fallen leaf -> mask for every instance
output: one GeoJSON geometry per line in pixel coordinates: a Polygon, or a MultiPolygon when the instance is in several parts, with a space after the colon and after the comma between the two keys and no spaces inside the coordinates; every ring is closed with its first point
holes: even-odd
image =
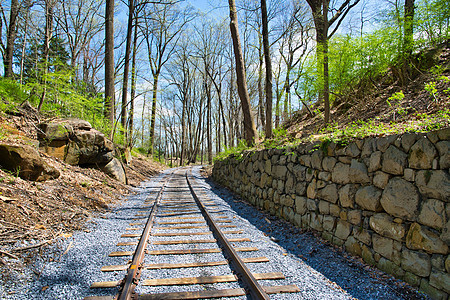
{"type": "Polygon", "coordinates": [[[64,233],[59,236],[61,237],[68,238],[72,237],[72,233],[64,233]]]}
{"type": "Polygon", "coordinates": [[[36,229],[40,229],[44,230],[47,228],[45,226],[41,224],[37,224],[35,227],[36,229]]]}
{"type": "Polygon", "coordinates": [[[48,289],[50,287],[48,286],[44,286],[42,289],[42,291],[44,291],[48,289]]]}

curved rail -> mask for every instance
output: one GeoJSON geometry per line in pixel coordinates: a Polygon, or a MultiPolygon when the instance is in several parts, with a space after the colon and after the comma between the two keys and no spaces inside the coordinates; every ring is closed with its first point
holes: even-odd
{"type": "Polygon", "coordinates": [[[194,190],[186,172],[186,179],[191,193],[202,213],[208,224],[212,230],[213,234],[221,246],[224,251],[224,253],[228,258],[238,277],[242,280],[253,299],[270,299],[268,295],[263,288],[257,281],[245,264],[238,255],[233,247],[219,228],[197,196],[194,190]]]}

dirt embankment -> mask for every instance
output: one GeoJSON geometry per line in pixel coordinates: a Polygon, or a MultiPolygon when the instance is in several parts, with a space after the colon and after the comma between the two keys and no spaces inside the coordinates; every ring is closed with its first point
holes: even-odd
{"type": "MultiPolygon", "coordinates": [[[[403,85],[395,75],[394,68],[387,70],[385,74],[375,79],[364,78],[350,90],[336,94],[332,92],[332,103],[330,121],[333,131],[342,130],[356,124],[370,124],[371,128],[380,127],[382,131],[390,131],[390,133],[400,133],[408,131],[428,131],[431,122],[440,128],[450,127],[448,116],[450,109],[450,46],[445,44],[440,47],[423,52],[425,56],[434,55],[428,60],[432,67],[420,70],[415,68],[414,73],[403,85]]],[[[282,125],[287,131],[290,140],[310,137],[311,141],[318,138],[328,131],[322,130],[326,127],[323,121],[323,105],[320,101],[309,107],[310,113],[305,107],[300,111],[296,112],[282,125]]]]}

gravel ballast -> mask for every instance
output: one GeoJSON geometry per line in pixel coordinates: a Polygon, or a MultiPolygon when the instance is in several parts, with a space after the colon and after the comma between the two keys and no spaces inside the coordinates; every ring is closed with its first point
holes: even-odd
{"type": "MultiPolygon", "coordinates": [[[[270,295],[272,299],[427,299],[423,294],[388,275],[363,264],[360,259],[350,257],[341,250],[316,237],[312,232],[304,232],[283,221],[277,220],[240,200],[224,189],[203,178],[200,174],[200,167],[196,167],[191,171],[195,180],[193,187],[199,195],[205,194],[210,199],[214,201],[218,208],[237,228],[245,231],[241,234],[226,235],[231,238],[250,238],[252,242],[235,243],[237,247],[257,247],[259,251],[249,252],[238,252],[242,258],[266,256],[270,262],[246,264],[253,273],[282,272],[287,278],[283,280],[275,280],[259,281],[263,285],[285,285],[294,284],[299,287],[301,293],[270,295]]],[[[115,295],[117,288],[90,290],[92,282],[119,280],[123,278],[124,271],[102,273],[100,268],[107,265],[121,265],[132,257],[109,257],[108,254],[115,251],[133,250],[135,246],[117,247],[118,241],[130,241],[134,239],[121,239],[120,235],[126,232],[145,200],[156,196],[164,175],[174,170],[167,171],[145,182],[119,206],[108,213],[97,216],[88,225],[87,230],[74,233],[72,237],[63,240],[49,247],[35,258],[35,262],[21,271],[10,270],[0,287],[0,299],[81,299],[88,296],[115,295]],[[70,246],[69,252],[62,254],[70,246]]],[[[142,279],[155,278],[206,276],[229,274],[231,270],[227,265],[218,267],[160,270],[148,270],[144,272],[142,279]]],[[[222,253],[198,254],[182,255],[183,262],[210,261],[224,260],[222,253]]],[[[169,245],[150,245],[149,250],[208,248],[218,248],[216,243],[207,244],[169,245]]],[[[195,290],[202,289],[202,286],[181,287],[138,287],[138,293],[195,290]]],[[[147,255],[145,263],[178,262],[165,255],[151,257],[147,255]]],[[[213,288],[234,288],[239,287],[238,283],[215,284],[213,288]]],[[[207,235],[182,238],[208,239],[213,237],[207,235]]],[[[172,240],[168,237],[151,237],[150,241],[155,240],[172,240]]],[[[227,228],[223,230],[236,230],[227,228]]]]}

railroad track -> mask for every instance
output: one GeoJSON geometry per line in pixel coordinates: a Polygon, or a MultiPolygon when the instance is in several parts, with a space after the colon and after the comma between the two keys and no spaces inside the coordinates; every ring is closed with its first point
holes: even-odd
{"type": "Polygon", "coordinates": [[[121,235],[123,242],[118,243],[117,247],[135,248],[131,251],[114,251],[109,256],[123,257],[126,262],[122,265],[106,266],[102,267],[102,272],[125,272],[123,280],[99,282],[92,283],[91,288],[95,289],[119,287],[118,294],[110,296],[97,296],[84,298],[91,300],[122,299],[206,299],[228,297],[245,297],[250,295],[252,299],[270,299],[268,294],[289,293],[296,293],[300,291],[296,285],[275,285],[273,281],[286,278],[281,272],[251,273],[246,264],[257,264],[270,263],[266,257],[258,256],[258,249],[251,246],[251,239],[239,237],[243,232],[234,221],[223,215],[214,202],[206,197],[206,193],[195,185],[195,179],[187,174],[186,169],[179,169],[175,172],[163,178],[161,187],[155,198],[144,201],[141,211],[136,215],[126,233],[121,235]],[[272,283],[261,287],[259,281],[272,283]],[[240,258],[239,253],[245,253],[246,258],[240,258]],[[192,276],[182,276],[188,274],[192,276]]]}

